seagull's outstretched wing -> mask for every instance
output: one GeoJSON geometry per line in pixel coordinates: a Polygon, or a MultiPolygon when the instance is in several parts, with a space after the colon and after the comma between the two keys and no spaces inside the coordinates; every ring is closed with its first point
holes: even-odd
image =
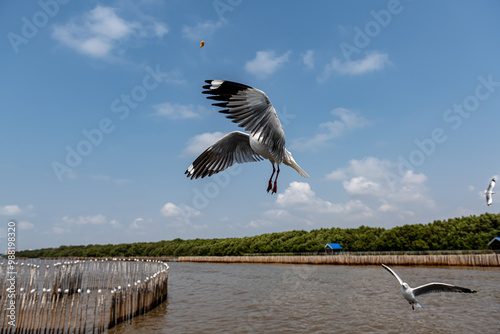
{"type": "Polygon", "coordinates": [[[487,192],[491,192],[492,191],[494,187],[496,182],[496,181],[494,177],[490,182],[488,187],[487,192]]]}
{"type": "Polygon", "coordinates": [[[201,177],[210,176],[226,169],[236,163],[253,162],[263,160],[261,156],[255,153],[250,146],[249,141],[249,135],[243,132],[235,131],[226,135],[217,141],[203,152],[189,167],[186,171],[185,174],[192,179],[201,177]]]}
{"type": "Polygon", "coordinates": [[[399,281],[400,285],[403,285],[404,282],[402,280],[391,268],[383,264],[380,264],[387,270],[399,281]]]}
{"type": "Polygon", "coordinates": [[[253,135],[258,135],[261,142],[270,148],[270,153],[275,161],[280,163],[284,160],[285,138],[284,132],[276,112],[270,100],[264,92],[246,85],[229,81],[219,80],[205,80],[209,85],[202,86],[206,90],[201,93],[213,95],[206,98],[222,102],[212,105],[228,109],[220,110],[221,113],[227,114],[227,118],[232,119],[232,122],[238,123],[253,135]]]}
{"type": "Polygon", "coordinates": [[[492,205],[492,197],[491,192],[487,192],[485,193],[486,201],[487,205],[490,206],[492,205]]]}
{"type": "Polygon", "coordinates": [[[476,293],[477,291],[467,288],[465,288],[445,283],[440,283],[434,282],[430,283],[414,288],[413,291],[414,295],[417,296],[426,294],[431,293],[450,292],[467,293],[476,293]]]}

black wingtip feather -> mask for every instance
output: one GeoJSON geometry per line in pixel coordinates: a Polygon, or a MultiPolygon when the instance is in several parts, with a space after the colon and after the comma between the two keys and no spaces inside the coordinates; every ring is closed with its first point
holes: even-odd
{"type": "Polygon", "coordinates": [[[209,99],[219,101],[228,101],[230,97],[231,96],[223,95],[214,95],[212,96],[208,96],[207,99],[209,99]]]}
{"type": "MultiPolygon", "coordinates": [[[[223,82],[219,85],[217,89],[210,89],[213,94],[224,94],[233,95],[238,93],[238,92],[252,87],[243,84],[230,81],[221,80],[219,80],[223,82]]],[[[215,80],[205,80],[205,82],[210,84],[210,85],[206,85],[202,87],[206,89],[207,89],[211,88],[211,83],[215,80]]]]}

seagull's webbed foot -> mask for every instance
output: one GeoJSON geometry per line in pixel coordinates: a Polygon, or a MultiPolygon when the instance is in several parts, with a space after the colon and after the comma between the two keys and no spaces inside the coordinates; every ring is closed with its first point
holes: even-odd
{"type": "Polygon", "coordinates": [[[273,187],[272,182],[273,181],[269,180],[267,191],[268,193],[273,187]]]}
{"type": "Polygon", "coordinates": [[[274,185],[272,189],[272,194],[277,193],[277,180],[276,182],[275,180],[274,185]]]}

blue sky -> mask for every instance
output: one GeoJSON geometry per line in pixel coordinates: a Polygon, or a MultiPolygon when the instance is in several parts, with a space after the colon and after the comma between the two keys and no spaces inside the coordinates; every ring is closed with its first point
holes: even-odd
{"type": "Polygon", "coordinates": [[[201,1],[69,1],[43,0],[36,2],[3,2],[0,6],[2,49],[0,92],[0,221],[0,245],[5,243],[9,218],[17,221],[17,247],[21,249],[77,245],[201,238],[238,237],[297,229],[370,226],[391,227],[467,215],[498,211],[498,202],[487,208],[483,193],[492,177],[500,174],[500,157],[498,150],[500,111],[500,19],[500,4],[496,1],[406,1],[306,2],[227,0],[201,1]],[[294,170],[284,165],[278,181],[278,194],[265,193],[272,168],[268,161],[234,166],[212,178],[188,180],[183,173],[198,154],[227,132],[241,129],[220,115],[201,92],[205,79],[233,80],[261,89],[269,96],[281,119],[286,136],[286,146],[310,178],[303,178],[294,170]]]}

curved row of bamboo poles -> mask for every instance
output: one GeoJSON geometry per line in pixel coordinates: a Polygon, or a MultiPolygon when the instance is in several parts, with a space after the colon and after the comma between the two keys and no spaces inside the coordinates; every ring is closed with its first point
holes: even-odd
{"type": "Polygon", "coordinates": [[[146,313],[165,300],[168,292],[168,263],[155,260],[139,260],[135,259],[119,260],[91,260],[58,262],[53,260],[17,260],[14,271],[4,262],[0,264],[0,333],[100,333],[122,322],[127,321],[138,315],[146,313]],[[14,310],[11,305],[15,305],[14,310]]]}
{"type": "Polygon", "coordinates": [[[382,263],[389,265],[401,265],[416,266],[420,265],[427,266],[491,266],[495,267],[500,266],[500,254],[472,254],[418,255],[344,255],[344,254],[324,256],[316,256],[312,255],[306,256],[192,256],[180,257],[176,260],[180,262],[205,262],[228,263],[271,263],[333,265],[378,265],[382,263]]]}

